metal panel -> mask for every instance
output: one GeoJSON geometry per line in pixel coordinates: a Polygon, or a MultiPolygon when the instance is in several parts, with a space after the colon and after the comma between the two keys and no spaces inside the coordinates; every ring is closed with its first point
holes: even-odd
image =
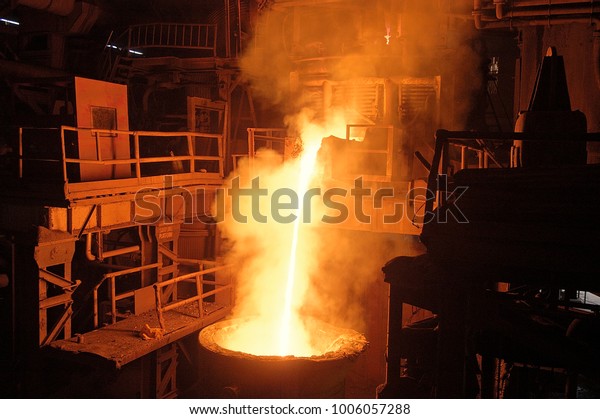
{"type": "MultiPolygon", "coordinates": [[[[76,113],[78,128],[96,128],[107,129],[107,124],[111,125],[109,129],[125,131],[129,129],[128,115],[127,86],[108,82],[75,77],[76,113]],[[114,111],[114,121],[110,118],[114,111]]],[[[108,159],[125,159],[130,157],[129,142],[127,136],[123,134],[97,134],[78,132],[79,159],[101,160],[103,156],[108,159]]],[[[80,176],[82,181],[120,178],[131,176],[130,169],[127,165],[109,166],[82,164],[80,168],[80,176]]]]}
{"type": "Polygon", "coordinates": [[[152,286],[148,286],[135,290],[134,291],[134,314],[137,315],[153,309],[155,308],[155,302],[154,289],[152,286]]]}

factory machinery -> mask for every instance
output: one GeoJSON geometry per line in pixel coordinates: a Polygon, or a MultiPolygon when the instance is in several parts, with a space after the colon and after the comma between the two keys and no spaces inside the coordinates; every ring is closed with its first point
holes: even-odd
{"type": "MultiPolygon", "coordinates": [[[[4,47],[0,69],[8,84],[17,117],[3,133],[0,216],[1,394],[10,397],[160,398],[213,395],[200,386],[208,368],[198,356],[198,332],[227,317],[232,308],[232,268],[220,261],[222,240],[211,207],[216,191],[241,160],[269,147],[287,158],[297,140],[281,119],[298,103],[325,121],[334,109],[344,111],[346,138],[324,138],[327,185],[347,187],[360,175],[367,187],[395,192],[382,205],[364,208],[374,221],[366,224],[350,217],[339,229],[417,239],[426,247],[421,255],[394,257],[383,268],[385,283],[370,287],[364,294],[365,329],[370,345],[349,375],[349,382],[376,386],[348,394],[344,376],[320,396],[354,394],[364,397],[518,397],[579,396],[598,382],[599,365],[593,354],[598,350],[597,260],[598,166],[586,163],[600,138],[585,126],[595,115],[572,111],[560,51],[551,50],[543,60],[529,107],[516,122],[500,112],[498,83],[509,71],[496,72],[487,57],[501,54],[501,64],[515,58],[502,45],[524,42],[520,85],[526,85],[527,57],[539,48],[529,30],[515,42],[513,28],[543,24],[595,23],[598,12],[590,2],[501,1],[447,2],[378,2],[371,8],[358,1],[329,0],[322,2],[295,0],[205,2],[215,9],[198,22],[155,22],[139,18],[102,41],[100,69],[64,51],[82,53],[85,35],[102,20],[103,9],[112,1],[53,1],[50,9],[37,11],[22,29],[2,32],[5,39],[20,41],[16,52],[4,47]],[[260,97],[241,71],[240,58],[256,50],[264,71],[283,65],[285,85],[266,76],[278,101],[260,97]],[[401,203],[412,215],[394,223],[380,222],[401,203]],[[53,14],[62,31],[39,33],[34,29],[53,14]],[[483,33],[495,50],[483,51],[483,33]],[[477,70],[466,73],[463,60],[477,70]],[[68,62],[82,68],[68,72],[68,62]]],[[[40,2],[13,1],[12,8],[40,8],[40,2]]]]}
{"type": "Polygon", "coordinates": [[[185,338],[209,324],[226,316],[231,306],[231,286],[222,266],[215,257],[216,234],[207,219],[215,190],[223,180],[223,133],[128,131],[127,92],[125,85],[75,77],[69,85],[77,112],[77,123],[56,128],[18,128],[18,158],[8,167],[2,190],[3,261],[10,267],[10,323],[6,325],[8,350],[15,362],[11,384],[22,383],[22,388],[6,388],[21,396],[142,397],[173,397],[178,393],[177,377],[178,353],[187,354],[186,362],[193,362],[185,345],[185,338]],[[109,376],[121,369],[139,372],[139,386],[125,386],[131,394],[122,389],[119,379],[109,376]],[[114,384],[105,387],[97,385],[100,376],[114,384]]]}
{"type": "Polygon", "coordinates": [[[379,388],[378,397],[499,398],[528,398],[597,397],[600,370],[596,354],[600,346],[600,330],[597,277],[600,269],[597,256],[599,227],[596,214],[600,208],[600,169],[597,164],[586,164],[586,144],[600,141],[599,133],[586,133],[586,115],[571,109],[563,58],[551,47],[541,63],[528,109],[520,113],[513,132],[437,131],[435,152],[428,181],[427,201],[420,238],[427,249],[420,256],[397,256],[383,267],[386,282],[390,283],[390,301],[387,382],[379,388]],[[492,143],[507,151],[505,161],[491,155],[495,167],[478,168],[469,153],[487,153],[485,146],[492,143]],[[430,311],[430,316],[416,322],[402,317],[404,304],[430,311]]]}
{"type": "Polygon", "coordinates": [[[228,169],[227,151],[230,110],[227,93],[235,90],[232,79],[239,70],[225,69],[235,60],[237,44],[231,44],[233,26],[222,23],[241,11],[228,1],[226,12],[207,23],[152,23],[116,28],[99,50],[89,47],[97,67],[85,69],[92,61],[79,59],[70,68],[66,63],[81,51],[76,42],[93,44],[91,30],[113,5],[68,1],[39,12],[36,2],[13,2],[13,8],[23,18],[20,30],[6,33],[7,44],[18,39],[20,60],[2,59],[1,71],[15,98],[14,118],[2,133],[3,149],[0,216],[2,276],[1,355],[3,376],[0,392],[4,397],[168,398],[185,396],[184,392],[197,382],[197,331],[227,316],[233,302],[229,268],[219,260],[219,240],[211,208],[216,189],[222,185],[228,169]],[[180,93],[175,105],[159,116],[152,106],[174,90],[180,93]],[[44,32],[51,23],[68,24],[66,32],[44,32]],[[217,40],[217,25],[227,28],[217,40]]]}
{"type": "MultiPolygon", "coordinates": [[[[243,47],[249,52],[255,45],[241,45],[249,25],[248,2],[223,2],[200,23],[140,22],[110,33],[94,76],[77,76],[68,71],[72,41],[83,38],[104,14],[102,7],[83,2],[73,9],[37,11],[30,22],[11,35],[18,39],[21,60],[2,59],[2,73],[10,84],[17,117],[4,133],[7,150],[4,158],[0,211],[3,275],[2,367],[2,394],[19,397],[122,397],[163,398],[211,394],[197,385],[207,369],[198,358],[198,331],[230,314],[232,303],[231,268],[220,261],[222,241],[211,208],[215,193],[243,156],[253,157],[260,148],[270,148],[284,155],[297,139],[281,122],[283,110],[277,109],[274,116],[255,106],[252,90],[243,78],[238,61],[243,47]],[[84,19],[68,33],[34,33],[31,22],[47,13],[62,22],[71,13],[84,19]],[[42,49],[31,49],[43,37],[42,49]]],[[[388,49],[384,24],[374,35],[366,31],[353,32],[347,41],[343,25],[323,43],[314,41],[311,28],[301,22],[352,17],[352,25],[383,16],[380,9],[365,11],[359,2],[329,2],[321,6],[280,0],[251,6],[282,23],[276,34],[266,35],[270,22],[258,18],[253,31],[258,52],[265,37],[286,38],[291,49],[274,51],[274,62],[282,56],[292,64],[284,75],[290,82],[288,88],[322,119],[332,108],[343,109],[348,123],[346,138],[332,139],[332,146],[354,165],[336,165],[344,159],[325,156],[332,186],[348,184],[362,174],[366,186],[392,188],[402,204],[412,184],[412,153],[439,120],[442,95],[441,75],[433,72],[410,74],[389,64],[360,74],[334,75],[335,69],[356,49],[375,42],[370,58],[383,64],[404,51],[393,39],[388,49]],[[411,123],[413,135],[405,135],[402,127],[411,123]]],[[[377,222],[365,224],[349,218],[343,229],[413,235],[419,230],[409,218],[387,226],[379,222],[396,204],[386,199],[382,208],[366,208],[377,222]]],[[[361,372],[375,384],[381,375],[386,324],[380,321],[370,326],[371,350],[361,372]]],[[[372,304],[380,308],[387,298],[385,289],[380,289],[372,304]]],[[[89,62],[73,60],[89,74],[89,62]]],[[[25,2],[16,6],[20,11],[36,5],[25,2]]],[[[334,393],[344,394],[343,383],[334,393]]]]}

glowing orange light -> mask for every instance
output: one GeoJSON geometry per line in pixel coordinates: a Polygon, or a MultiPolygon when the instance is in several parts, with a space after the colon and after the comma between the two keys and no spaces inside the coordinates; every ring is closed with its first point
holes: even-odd
{"type": "MultiPolygon", "coordinates": [[[[340,137],[345,137],[346,123],[341,115],[333,115],[328,126],[314,124],[307,118],[298,117],[295,125],[302,139],[302,152],[298,157],[281,162],[281,156],[269,151],[258,152],[253,162],[242,162],[238,165],[239,171],[233,175],[245,179],[260,178],[260,187],[267,190],[269,195],[260,200],[260,213],[272,214],[272,193],[281,189],[293,190],[298,199],[298,206],[288,212],[296,216],[291,223],[283,223],[272,220],[260,222],[249,215],[247,223],[235,223],[227,218],[221,225],[224,234],[237,244],[231,252],[230,261],[238,266],[238,296],[233,311],[234,316],[245,319],[229,329],[221,344],[225,349],[263,356],[288,356],[309,357],[323,354],[323,347],[316,344],[314,338],[309,331],[308,320],[299,312],[310,292],[310,281],[318,263],[316,231],[304,215],[305,210],[303,198],[312,186],[316,175],[321,169],[317,157],[323,138],[333,134],[340,137]]],[[[243,202],[241,212],[250,215],[253,210],[248,202],[243,202]]],[[[321,219],[311,212],[312,223],[321,219]]]]}
{"type": "MultiPolygon", "coordinates": [[[[294,288],[296,276],[296,267],[298,244],[300,236],[300,227],[302,220],[302,206],[300,206],[298,216],[293,226],[293,235],[290,249],[289,264],[286,289],[285,294],[285,300],[280,337],[280,355],[284,356],[289,354],[289,338],[293,312],[293,304],[294,288]]],[[[309,186],[310,181],[314,174],[318,149],[314,144],[307,149],[305,149],[301,157],[300,172],[296,191],[299,196],[304,196],[309,186]]]]}

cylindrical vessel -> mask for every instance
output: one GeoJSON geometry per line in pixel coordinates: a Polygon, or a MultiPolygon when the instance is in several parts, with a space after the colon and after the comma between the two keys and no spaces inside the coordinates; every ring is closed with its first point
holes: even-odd
{"type": "Polygon", "coordinates": [[[228,332],[245,320],[239,319],[219,321],[203,329],[199,335],[201,351],[205,387],[210,389],[208,396],[218,398],[279,398],[300,399],[344,398],[346,376],[353,362],[367,347],[368,343],[363,335],[353,330],[334,327],[325,323],[319,323],[319,327],[314,328],[315,337],[323,343],[325,349],[322,355],[309,357],[279,356],[259,356],[230,350],[221,346],[228,332]]]}

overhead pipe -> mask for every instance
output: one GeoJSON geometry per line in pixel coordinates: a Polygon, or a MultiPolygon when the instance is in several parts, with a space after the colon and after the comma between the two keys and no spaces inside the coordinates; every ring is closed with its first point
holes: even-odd
{"type": "Polygon", "coordinates": [[[598,0],[559,0],[513,0],[513,7],[539,7],[546,6],[544,7],[553,6],[557,6],[571,4],[580,4],[589,6],[598,0]]]}
{"type": "Polygon", "coordinates": [[[600,90],[600,17],[594,16],[596,8],[600,9],[600,1],[562,0],[530,0],[514,1],[511,9],[507,11],[505,0],[494,0],[496,20],[485,17],[482,0],[474,0],[472,15],[477,29],[514,27],[543,26],[578,23],[589,23],[596,28],[593,34],[592,47],[594,71],[597,86],[600,90]],[[534,8],[538,6],[538,10],[530,9],[522,10],[526,7],[534,8]]]}
{"type": "Polygon", "coordinates": [[[547,9],[510,9],[507,14],[509,19],[522,17],[545,18],[559,15],[561,16],[578,15],[582,15],[588,18],[594,14],[594,5],[589,3],[587,7],[572,7],[566,8],[554,7],[547,9]]]}
{"type": "Polygon", "coordinates": [[[479,29],[496,29],[512,27],[513,28],[535,26],[548,26],[580,23],[590,23],[598,27],[599,19],[594,18],[592,19],[588,16],[583,16],[561,17],[549,16],[546,18],[516,18],[509,21],[499,21],[481,20],[480,26],[475,26],[479,29]]]}
{"type": "Polygon", "coordinates": [[[75,3],[75,0],[13,0],[13,7],[21,5],[61,16],[67,16],[73,12],[75,3]]]}
{"type": "Polygon", "coordinates": [[[564,1],[557,3],[542,0],[526,1],[515,3],[512,8],[506,8],[506,0],[494,0],[495,10],[495,18],[484,13],[489,9],[483,8],[483,0],[474,0],[472,14],[476,29],[514,27],[547,25],[554,24],[562,24],[590,22],[597,25],[598,19],[594,17],[596,7],[600,8],[600,2],[591,1],[586,3],[579,0],[564,1]],[[531,9],[523,10],[523,7],[540,7],[537,9],[531,9]]]}
{"type": "MultiPolygon", "coordinates": [[[[590,1],[575,0],[559,2],[551,2],[550,0],[542,1],[527,1],[519,2],[515,1],[511,7],[506,7],[508,1],[504,0],[493,0],[493,4],[495,8],[496,19],[501,20],[505,18],[524,17],[545,17],[555,15],[563,15],[582,14],[593,15],[597,8],[600,8],[600,2],[590,1]]],[[[492,9],[484,9],[481,0],[474,0],[474,4],[473,11],[478,11],[481,16],[484,16],[484,11],[492,9]]]]}

